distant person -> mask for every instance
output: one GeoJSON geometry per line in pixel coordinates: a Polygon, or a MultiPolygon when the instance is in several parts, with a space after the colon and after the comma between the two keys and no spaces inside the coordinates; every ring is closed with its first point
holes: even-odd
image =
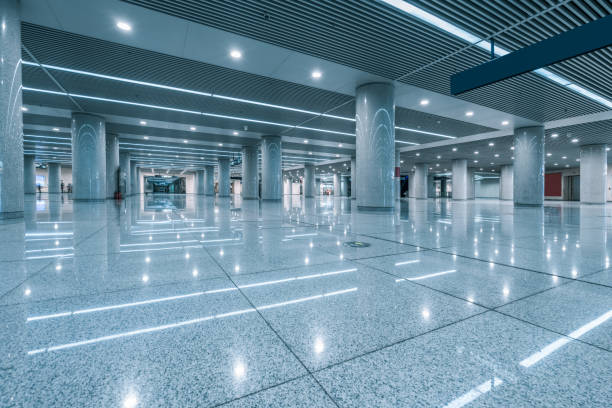
{"type": "Polygon", "coordinates": [[[61,193],[64,193],[65,185],[63,181],[62,181],[60,186],[61,188],[61,193]]]}
{"type": "Polygon", "coordinates": [[[41,194],[41,184],[37,184],[38,193],[41,194]]]}

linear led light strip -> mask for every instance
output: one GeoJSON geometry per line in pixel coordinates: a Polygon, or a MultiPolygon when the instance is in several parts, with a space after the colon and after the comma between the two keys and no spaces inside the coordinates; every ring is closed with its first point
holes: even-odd
{"type": "Polygon", "coordinates": [[[99,337],[81,341],[32,350],[27,352],[28,355],[33,355],[45,352],[57,351],[70,348],[92,344],[115,339],[129,337],[142,334],[157,332],[169,329],[191,325],[214,319],[218,319],[250,313],[259,310],[265,310],[309,301],[334,296],[350,293],[357,291],[357,287],[333,292],[325,293],[308,297],[295,299],[289,301],[266,305],[254,308],[249,308],[226,313],[218,314],[184,321],[175,323],[158,326],[136,330],[99,337]]]}
{"type": "Polygon", "coordinates": [[[72,146],[72,143],[68,143],[56,142],[40,140],[31,140],[23,139],[24,143],[44,144],[61,145],[72,146]]]}
{"type": "Polygon", "coordinates": [[[170,301],[177,300],[211,294],[233,291],[240,289],[253,287],[264,286],[298,280],[310,279],[330,276],[357,271],[357,267],[343,270],[322,273],[272,281],[268,281],[257,283],[213,290],[196,292],[180,295],[158,298],[135,302],[84,309],[68,312],[62,312],[53,314],[28,317],[26,322],[76,315],[113,310],[139,306],[144,305],[170,301]]]}
{"type": "MultiPolygon", "coordinates": [[[[612,310],[611,310],[594,320],[586,324],[568,335],[569,337],[561,338],[545,347],[540,351],[521,361],[520,365],[527,368],[530,367],[571,341],[580,337],[589,331],[602,324],[612,317],[612,310]]],[[[496,376],[492,380],[488,380],[447,404],[444,408],[458,408],[463,407],[482,395],[488,392],[493,388],[500,385],[504,382],[496,376]]]]}
{"type": "Polygon", "coordinates": [[[464,406],[468,404],[487,392],[503,383],[503,381],[497,377],[494,377],[493,379],[485,381],[485,382],[472,389],[466,393],[452,401],[448,404],[443,407],[445,408],[459,408],[464,406]]]}
{"type": "MultiPolygon", "coordinates": [[[[434,15],[403,0],[381,0],[384,2],[416,18],[452,35],[478,47],[488,52],[491,50],[491,43],[457,26],[434,15]]],[[[571,90],[612,109],[612,101],[609,100],[583,87],[573,83],[567,79],[543,68],[532,71],[536,74],[571,90]]],[[[510,51],[498,46],[494,46],[494,54],[497,56],[509,55],[510,51]]]]}
{"type": "Polygon", "coordinates": [[[163,145],[147,144],[139,143],[119,142],[120,146],[132,146],[153,147],[157,147],[165,149],[172,149],[189,151],[204,152],[226,153],[231,154],[236,154],[241,152],[224,150],[199,148],[190,147],[168,146],[163,145]]]}
{"type": "Polygon", "coordinates": [[[586,333],[602,324],[612,317],[612,310],[611,310],[592,321],[584,325],[572,332],[566,337],[561,338],[548,345],[541,350],[522,360],[519,364],[524,367],[528,368],[535,364],[573,340],[578,339],[586,333]]]}
{"type": "Polygon", "coordinates": [[[217,94],[164,85],[154,83],[107,75],[99,74],[91,72],[67,68],[45,64],[39,64],[28,61],[22,61],[23,65],[36,66],[41,66],[47,69],[66,72],[116,81],[157,88],[186,93],[207,97],[211,97],[215,98],[256,105],[314,115],[343,120],[355,120],[352,118],[348,118],[340,116],[279,105],[272,104],[256,101],[217,94]]]}
{"type": "MultiPolygon", "coordinates": [[[[49,65],[45,64],[40,64],[45,68],[91,76],[141,85],[205,96],[268,107],[277,109],[281,109],[331,118],[353,122],[355,122],[355,118],[328,114],[284,106],[271,104],[239,98],[225,96],[181,88],[117,77],[49,65]]],[[[174,111],[241,120],[293,128],[354,136],[354,134],[323,129],[261,121],[253,119],[239,118],[201,112],[198,112],[173,108],[167,108],[174,111]]],[[[137,106],[143,106],[161,109],[162,108],[151,105],[132,103],[134,102],[121,101],[75,94],[52,91],[45,91],[54,94],[93,99],[112,102],[133,104],[137,106]]],[[[455,138],[454,136],[446,135],[409,128],[395,126],[395,129],[400,130],[419,133],[446,138],[455,138]]],[[[25,90],[45,92],[44,90],[22,87],[25,90]]],[[[38,64],[26,61],[23,61],[24,65],[29,65],[38,66],[38,64]]],[[[406,142],[399,142],[417,145],[420,143],[406,142]]]]}
{"type": "Polygon", "coordinates": [[[71,138],[69,137],[61,137],[41,135],[25,134],[24,133],[24,137],[44,138],[47,139],[56,139],[66,141],[71,141],[71,138]]]}
{"type": "Polygon", "coordinates": [[[325,129],[315,128],[297,125],[293,125],[248,118],[239,117],[184,109],[165,106],[148,104],[121,100],[93,96],[66,92],[62,92],[28,87],[21,88],[25,91],[27,91],[66,96],[76,98],[86,99],[135,106],[150,108],[197,115],[225,119],[256,123],[281,127],[315,131],[319,132],[351,136],[355,134],[325,129]]]}
{"type": "Polygon", "coordinates": [[[396,282],[409,281],[415,281],[444,275],[457,272],[454,269],[452,270],[442,271],[440,272],[424,275],[411,278],[406,278],[396,279],[396,282]]]}

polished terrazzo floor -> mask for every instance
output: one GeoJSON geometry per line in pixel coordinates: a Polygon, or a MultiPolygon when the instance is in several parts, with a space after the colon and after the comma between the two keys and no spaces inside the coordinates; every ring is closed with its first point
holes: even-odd
{"type": "Polygon", "coordinates": [[[395,214],[357,213],[351,199],[285,197],[282,203],[161,195],[98,203],[72,202],[67,196],[28,196],[24,220],[0,222],[0,407],[199,407],[223,405],[233,407],[451,407],[474,406],[525,407],[609,407],[612,400],[612,246],[607,239],[612,230],[612,206],[582,206],[577,203],[548,202],[543,208],[514,208],[512,203],[489,199],[465,202],[404,200],[395,214]]]}

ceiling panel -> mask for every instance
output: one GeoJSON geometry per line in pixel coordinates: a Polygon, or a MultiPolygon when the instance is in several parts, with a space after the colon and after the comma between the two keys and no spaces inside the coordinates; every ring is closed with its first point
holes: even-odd
{"type": "MultiPolygon", "coordinates": [[[[450,74],[486,62],[489,53],[473,47],[463,51],[467,43],[381,2],[370,0],[323,0],[315,1],[253,0],[196,2],[189,0],[123,0],[132,4],[325,59],[393,80],[397,80],[448,95],[450,74]]],[[[515,50],[609,14],[612,8],[610,0],[583,0],[561,1],[519,0],[511,2],[504,0],[415,0],[413,4],[483,38],[503,30],[495,36],[496,43],[510,50],[515,50]]],[[[526,75],[462,95],[461,99],[538,121],[546,121],[603,111],[605,107],[535,75],[526,75]]],[[[612,100],[609,72],[611,57],[610,48],[552,66],[551,70],[612,100]]]]}

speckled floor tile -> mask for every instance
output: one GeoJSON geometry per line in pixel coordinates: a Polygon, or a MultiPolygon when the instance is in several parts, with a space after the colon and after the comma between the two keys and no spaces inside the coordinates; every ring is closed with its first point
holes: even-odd
{"type": "Polygon", "coordinates": [[[422,252],[381,257],[359,260],[358,262],[387,272],[400,278],[442,291],[489,308],[500,306],[512,301],[570,281],[563,278],[533,272],[433,251],[422,252]]]}
{"type": "Polygon", "coordinates": [[[521,407],[544,406],[567,407],[576,406],[607,407],[612,396],[612,390],[606,385],[612,373],[612,354],[572,340],[528,367],[520,363],[530,364],[539,351],[558,340],[561,336],[493,312],[483,314],[419,337],[318,372],[314,375],[342,407],[448,406],[458,407],[471,403],[475,406],[504,406],[521,407]]]}
{"type": "Polygon", "coordinates": [[[580,282],[574,282],[510,304],[499,309],[502,312],[555,331],[561,333],[575,337],[574,331],[591,322],[596,325],[583,334],[579,332],[579,338],[584,341],[612,351],[612,288],[604,286],[580,282]]]}
{"type": "Polygon", "coordinates": [[[75,299],[5,307],[0,310],[3,315],[0,348],[3,381],[0,405],[12,403],[19,406],[120,406],[131,397],[144,406],[208,406],[221,403],[303,375],[305,370],[237,290],[225,290],[232,287],[226,278],[208,281],[179,286],[175,285],[75,299]]]}
{"type": "Polygon", "coordinates": [[[606,269],[606,270],[582,277],[581,280],[583,281],[595,283],[612,287],[612,269],[606,269]]]}
{"type": "Polygon", "coordinates": [[[116,253],[101,255],[80,256],[55,259],[39,273],[0,299],[0,304],[7,304],[45,300],[78,295],[93,294],[120,289],[137,288],[163,284],[213,278],[225,275],[213,259],[201,248],[180,248],[172,250],[163,251],[116,253]]]}
{"type": "Polygon", "coordinates": [[[483,311],[482,307],[409,283],[398,284],[393,277],[363,266],[340,263],[319,268],[314,275],[311,270],[297,269],[235,277],[236,282],[254,305],[262,308],[261,313],[304,363],[311,369],[317,369],[376,349],[385,345],[435,329],[483,311]],[[287,304],[287,307],[265,307],[265,305],[287,304]]]}
{"type": "Polygon", "coordinates": [[[0,220],[0,406],[14,407],[203,407],[220,405],[270,407],[317,406],[370,407],[424,406],[600,407],[609,405],[611,369],[610,306],[611,206],[582,206],[578,203],[546,202],[542,208],[515,207],[511,202],[483,199],[466,201],[402,199],[395,213],[357,212],[355,199],[321,196],[308,200],[295,194],[277,202],[186,195],[156,194],[100,203],[73,202],[69,194],[26,197],[23,220],[0,220]],[[343,246],[349,239],[372,244],[364,249],[343,246]],[[503,305],[502,312],[485,310],[503,305]],[[306,370],[315,370],[317,381],[306,370]]]}
{"type": "Polygon", "coordinates": [[[488,242],[474,241],[476,242],[466,242],[453,248],[444,248],[443,251],[464,256],[538,271],[569,278],[578,278],[604,269],[608,263],[607,257],[603,252],[595,256],[591,254],[584,254],[579,251],[570,251],[559,248],[549,251],[542,251],[535,249],[509,246],[507,242],[500,244],[488,242]]]}
{"type": "Polygon", "coordinates": [[[223,407],[232,408],[275,408],[294,407],[298,408],[325,407],[334,407],[336,406],[311,376],[307,376],[267,390],[261,391],[253,395],[223,405],[223,407]]]}

